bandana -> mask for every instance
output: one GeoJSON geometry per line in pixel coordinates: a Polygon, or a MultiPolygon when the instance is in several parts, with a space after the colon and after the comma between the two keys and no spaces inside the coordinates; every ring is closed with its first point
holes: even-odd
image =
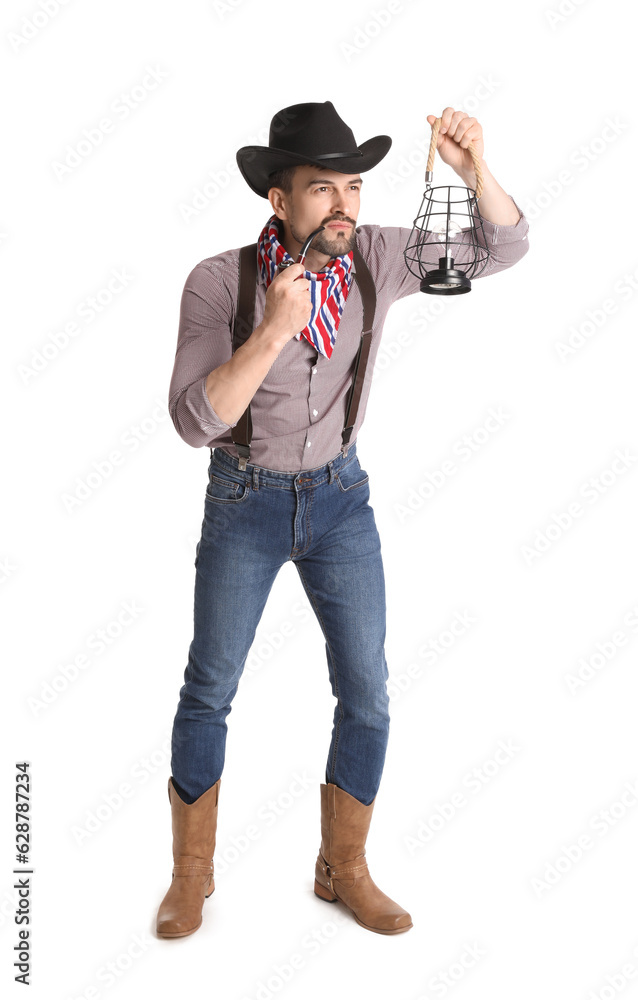
{"type": "MultiPolygon", "coordinates": [[[[294,336],[299,341],[302,336],[319,352],[329,359],[332,353],[340,321],[353,279],[352,274],[353,251],[331,258],[325,270],[316,273],[304,269],[303,276],[310,280],[312,311],[308,325],[299,333],[294,336]]],[[[284,261],[294,261],[279,241],[278,217],[274,213],[264,227],[259,237],[258,248],[259,266],[267,288],[277,275],[279,265],[284,261]]]]}

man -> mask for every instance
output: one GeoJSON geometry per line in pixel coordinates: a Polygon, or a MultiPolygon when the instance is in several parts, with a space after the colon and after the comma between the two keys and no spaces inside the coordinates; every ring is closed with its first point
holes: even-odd
{"type": "MultiPolygon", "coordinates": [[[[314,892],[326,901],[342,900],[362,927],[379,933],[396,934],[412,928],[411,915],[376,886],[368,871],[364,847],[384,764],[389,730],[388,672],[384,652],[386,616],[383,564],[367,476],[359,461],[355,440],[364,418],[373,367],[387,310],[394,301],[419,290],[420,278],[408,271],[403,254],[411,229],[357,224],[364,173],[386,156],[392,140],[384,134],[358,144],[330,101],[293,105],[272,119],[268,147],[244,147],[236,154],[241,173],[253,191],[269,200],[272,211],[248,260],[257,274],[250,328],[233,354],[240,258],[239,248],[202,260],[189,274],[184,289],[169,406],[176,429],[188,445],[211,448],[202,532],[196,554],[194,633],[174,724],[169,792],[173,826],[173,877],[156,919],[161,937],[181,937],[201,926],[203,902],[213,891],[217,810],[227,731],[226,719],[273,582],[284,562],[293,561],[325,637],[329,677],[336,703],[324,783],[320,784],[321,842],[315,866],[314,892]],[[365,325],[372,318],[371,290],[376,295],[367,363],[354,424],[346,428],[353,368],[365,325]],[[321,225],[303,264],[294,262],[306,238],[321,225]],[[255,434],[252,443],[243,439],[248,405],[255,434]]],[[[527,222],[484,163],[481,125],[461,111],[445,108],[437,141],[439,154],[471,188],[476,182],[468,146],[471,141],[481,162],[484,186],[479,206],[491,255],[482,277],[515,264],[527,252],[527,222]]],[[[470,247],[458,251],[457,264],[470,259],[470,247]]]]}

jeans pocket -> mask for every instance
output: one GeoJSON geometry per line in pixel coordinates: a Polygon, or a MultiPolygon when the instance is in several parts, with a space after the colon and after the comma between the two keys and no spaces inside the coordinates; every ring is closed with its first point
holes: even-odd
{"type": "Polygon", "coordinates": [[[234,475],[214,463],[210,463],[208,484],[206,490],[206,500],[219,504],[235,504],[244,501],[250,493],[250,484],[238,475],[234,475]]]}
{"type": "Polygon", "coordinates": [[[369,477],[365,470],[361,468],[358,457],[356,456],[337,471],[336,477],[339,487],[342,492],[346,492],[365,485],[369,481],[369,477]]]}

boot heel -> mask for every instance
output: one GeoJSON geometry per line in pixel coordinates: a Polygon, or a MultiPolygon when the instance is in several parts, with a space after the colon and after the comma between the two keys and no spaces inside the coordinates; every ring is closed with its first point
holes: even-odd
{"type": "Polygon", "coordinates": [[[337,896],[333,893],[326,887],[322,886],[315,878],[314,887],[314,891],[316,895],[325,900],[331,902],[337,901],[337,896]]]}

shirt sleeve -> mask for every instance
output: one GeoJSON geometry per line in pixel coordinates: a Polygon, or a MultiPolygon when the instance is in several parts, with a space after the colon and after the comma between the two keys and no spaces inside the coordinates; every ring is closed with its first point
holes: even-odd
{"type": "Polygon", "coordinates": [[[231,317],[227,292],[212,268],[201,261],[189,274],[182,293],[176,353],[169,391],[169,411],[176,430],[185,442],[195,448],[206,446],[214,447],[235,423],[227,425],[211,406],[205,387],[208,374],[232,357],[231,317]]]}
{"type": "MultiPolygon", "coordinates": [[[[506,225],[493,223],[481,217],[487,247],[490,255],[484,268],[473,280],[497,273],[514,265],[527,253],[529,247],[528,238],[529,223],[516,202],[511,198],[520,215],[517,223],[506,225]]],[[[412,233],[412,228],[402,227],[381,227],[379,236],[385,243],[385,255],[389,274],[388,278],[393,288],[392,301],[420,291],[421,276],[410,271],[405,261],[403,253],[412,233]]],[[[455,247],[455,263],[469,263],[472,259],[471,235],[468,229],[463,229],[463,237],[468,245],[455,247]]],[[[477,232],[478,241],[483,245],[479,228],[477,232]]],[[[418,271],[417,262],[410,263],[418,271]]]]}

